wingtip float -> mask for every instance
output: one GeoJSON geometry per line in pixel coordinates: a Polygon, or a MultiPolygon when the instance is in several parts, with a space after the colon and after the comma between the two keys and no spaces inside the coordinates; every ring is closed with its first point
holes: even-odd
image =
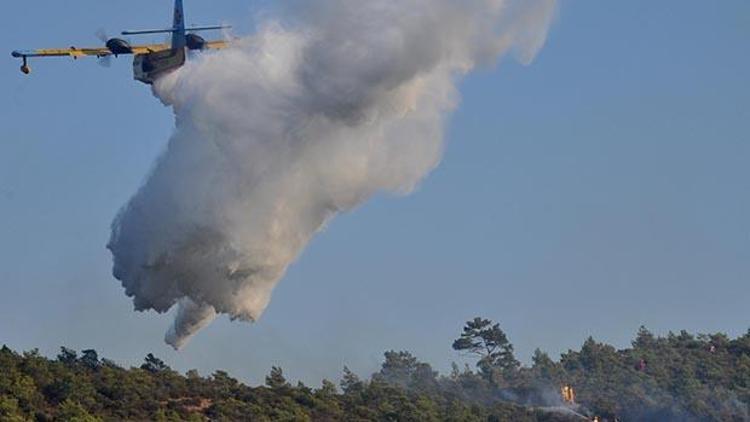
{"type": "Polygon", "coordinates": [[[28,59],[32,57],[63,57],[67,56],[76,59],[80,57],[91,56],[102,57],[126,55],[134,55],[133,67],[134,73],[134,79],[147,84],[153,84],[157,78],[184,65],[186,58],[186,50],[222,49],[228,47],[228,42],[223,40],[207,41],[195,32],[227,29],[232,27],[225,25],[220,25],[189,27],[185,27],[182,0],[175,0],[173,27],[164,29],[122,31],[122,35],[134,35],[172,33],[171,43],[138,45],[131,45],[128,41],[118,38],[106,39],[104,47],[86,48],[78,48],[74,47],[57,49],[23,50],[13,50],[11,57],[22,59],[21,72],[27,75],[31,73],[31,68],[28,63],[28,59]]]}

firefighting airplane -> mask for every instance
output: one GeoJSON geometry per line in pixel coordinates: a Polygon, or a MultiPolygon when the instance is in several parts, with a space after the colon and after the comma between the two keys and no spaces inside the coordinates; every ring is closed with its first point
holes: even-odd
{"type": "Polygon", "coordinates": [[[133,54],[134,58],[133,66],[135,79],[147,84],[153,84],[157,78],[184,65],[186,58],[186,50],[222,49],[228,46],[228,41],[207,41],[194,32],[225,29],[230,27],[224,25],[193,27],[186,28],[185,24],[182,0],[175,0],[173,27],[165,29],[123,31],[121,35],[132,35],[172,33],[171,44],[157,44],[131,45],[128,41],[118,38],[104,39],[106,46],[95,48],[80,48],[74,47],[59,49],[21,50],[10,53],[13,57],[22,59],[21,72],[25,74],[31,73],[31,69],[28,63],[28,57],[60,57],[69,56],[75,59],[86,56],[95,56],[99,58],[122,55],[133,54]]]}

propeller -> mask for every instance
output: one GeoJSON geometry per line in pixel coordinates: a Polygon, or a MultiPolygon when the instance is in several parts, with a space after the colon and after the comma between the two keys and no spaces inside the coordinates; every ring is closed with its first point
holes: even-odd
{"type": "MultiPolygon", "coordinates": [[[[98,57],[97,61],[100,66],[108,68],[112,66],[112,55],[107,55],[102,57],[98,57]]],[[[109,39],[107,32],[103,28],[99,28],[95,33],[95,35],[105,46],[109,39]]]]}
{"type": "Polygon", "coordinates": [[[95,32],[95,35],[102,43],[106,44],[106,43],[109,39],[109,38],[105,29],[101,28],[100,28],[95,32]]]}

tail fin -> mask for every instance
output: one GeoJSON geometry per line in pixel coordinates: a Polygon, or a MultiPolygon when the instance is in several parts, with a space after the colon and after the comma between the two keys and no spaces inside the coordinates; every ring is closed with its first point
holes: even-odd
{"type": "Polygon", "coordinates": [[[174,16],[173,25],[172,48],[175,49],[184,48],[186,45],[186,37],[185,22],[183,4],[183,0],[175,0],[174,16]]]}

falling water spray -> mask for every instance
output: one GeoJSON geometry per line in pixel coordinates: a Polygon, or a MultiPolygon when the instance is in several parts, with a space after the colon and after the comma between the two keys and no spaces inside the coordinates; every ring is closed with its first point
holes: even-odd
{"type": "Polygon", "coordinates": [[[121,281],[136,310],[166,312],[177,304],[176,320],[166,335],[166,342],[178,349],[219,314],[243,321],[257,321],[268,304],[274,287],[310,240],[335,214],[352,209],[378,192],[409,193],[440,162],[446,117],[457,105],[456,81],[477,66],[492,64],[509,51],[523,62],[529,62],[544,43],[556,0],[300,0],[283,2],[278,15],[261,23],[256,34],[234,41],[230,48],[201,56],[154,84],[155,95],[174,109],[176,129],[143,186],[126,204],[113,222],[109,246],[114,258],[114,276],[121,281]]]}

